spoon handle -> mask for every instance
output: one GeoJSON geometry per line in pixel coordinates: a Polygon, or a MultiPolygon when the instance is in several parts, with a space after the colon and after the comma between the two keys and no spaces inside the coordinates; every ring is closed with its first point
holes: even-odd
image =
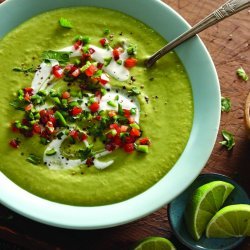
{"type": "Polygon", "coordinates": [[[145,63],[146,67],[151,67],[156,61],[183,42],[197,34],[207,28],[234,14],[246,8],[250,7],[250,0],[229,0],[224,4],[213,12],[198,23],[178,37],[166,45],[151,56],[145,63]]]}

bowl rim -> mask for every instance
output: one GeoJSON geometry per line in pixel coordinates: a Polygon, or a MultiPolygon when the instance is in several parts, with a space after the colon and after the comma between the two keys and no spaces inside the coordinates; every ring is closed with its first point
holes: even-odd
{"type": "MultiPolygon", "coordinates": [[[[189,53],[185,53],[185,47],[188,47],[190,53],[195,50],[199,51],[198,63],[201,62],[205,65],[203,72],[209,75],[209,80],[201,77],[200,73],[189,75],[192,86],[193,92],[201,91],[201,95],[194,94],[194,116],[192,130],[187,144],[181,156],[172,169],[163,178],[150,188],[144,192],[127,200],[115,204],[92,207],[80,207],[61,204],[43,199],[32,194],[21,188],[11,181],[0,170],[0,180],[1,184],[0,197],[0,202],[7,207],[22,215],[39,222],[58,227],[73,229],[96,229],[112,227],[130,222],[143,217],[153,212],[172,200],[188,187],[199,174],[206,163],[211,153],[215,143],[219,127],[220,117],[220,89],[218,77],[212,60],[205,46],[197,35],[185,43],[185,46],[180,46],[175,50],[182,61],[188,73],[193,68],[184,62],[191,60],[189,53]],[[210,96],[209,102],[204,103],[202,99],[209,94],[210,96]],[[199,88],[198,83],[201,79],[204,83],[203,88],[199,88]],[[202,121],[206,124],[202,128],[197,125],[202,121]],[[195,105],[199,100],[202,105],[195,105]],[[202,133],[205,126],[206,133],[202,133]],[[172,190],[167,193],[164,190],[172,190]],[[199,141],[204,140],[205,144],[199,141]],[[189,167],[183,168],[186,164],[189,167]]],[[[176,37],[180,33],[190,28],[190,26],[179,14],[167,5],[159,0],[137,0],[136,2],[132,0],[108,0],[104,1],[100,0],[57,0],[51,1],[47,0],[36,2],[29,0],[23,0],[23,5],[18,5],[17,0],[8,0],[0,5],[0,14],[7,18],[11,21],[9,25],[9,30],[12,30],[16,25],[25,20],[40,13],[58,8],[78,6],[89,6],[104,7],[110,9],[121,11],[125,9],[124,13],[136,18],[154,29],[164,37],[170,40],[176,37]],[[172,31],[171,35],[166,34],[165,30],[159,26],[169,18],[173,19],[179,27],[172,31]],[[153,10],[159,16],[154,16],[154,20],[149,18],[154,14],[145,11],[149,11],[153,10]],[[10,9],[16,11],[10,18],[5,13],[10,13],[10,9]],[[137,11],[140,6],[140,12],[137,11]]],[[[5,35],[7,29],[1,33],[0,29],[0,36],[5,35]]]]}

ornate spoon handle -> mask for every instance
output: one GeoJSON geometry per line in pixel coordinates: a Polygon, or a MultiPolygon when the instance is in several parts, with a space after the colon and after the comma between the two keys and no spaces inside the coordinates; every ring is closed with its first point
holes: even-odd
{"type": "Polygon", "coordinates": [[[207,28],[234,14],[246,8],[250,7],[250,0],[229,0],[224,4],[213,12],[198,23],[195,25],[190,29],[166,45],[151,56],[145,63],[146,67],[151,67],[156,61],[183,42],[197,34],[207,28]]]}

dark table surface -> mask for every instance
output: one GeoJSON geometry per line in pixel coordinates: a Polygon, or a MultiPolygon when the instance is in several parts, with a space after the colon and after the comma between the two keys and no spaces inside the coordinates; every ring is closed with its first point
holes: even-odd
{"type": "MultiPolygon", "coordinates": [[[[236,77],[235,71],[241,65],[250,75],[250,10],[245,10],[202,32],[200,36],[208,49],[211,55],[217,70],[221,86],[221,91],[223,96],[230,97],[232,101],[232,111],[228,113],[223,113],[221,119],[220,131],[224,129],[228,130],[235,135],[236,145],[232,151],[228,151],[222,147],[218,142],[222,140],[221,133],[219,132],[216,144],[210,158],[203,171],[204,173],[211,172],[220,173],[231,177],[244,187],[249,195],[250,189],[250,143],[247,139],[244,124],[244,114],[243,112],[245,99],[250,90],[250,81],[245,82],[236,77]]],[[[51,249],[55,250],[74,249],[108,250],[117,249],[128,249],[137,241],[148,236],[162,236],[171,239],[176,245],[178,249],[188,249],[176,241],[171,229],[167,216],[167,206],[140,220],[129,224],[109,229],[89,231],[60,229],[48,226],[35,222],[23,217],[0,205],[0,249],[51,249]]],[[[164,0],[164,2],[176,10],[192,25],[197,22],[226,1],[218,0],[164,0]]],[[[242,250],[250,249],[250,240],[248,237],[237,249],[242,250]]],[[[1,26],[3,23],[0,16],[1,26]]]]}

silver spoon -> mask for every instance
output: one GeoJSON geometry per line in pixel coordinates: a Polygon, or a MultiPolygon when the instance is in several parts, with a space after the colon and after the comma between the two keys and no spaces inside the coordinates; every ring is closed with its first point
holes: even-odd
{"type": "Polygon", "coordinates": [[[211,26],[232,15],[240,11],[249,7],[250,7],[250,0],[229,0],[224,4],[213,12],[198,23],[175,39],[166,45],[151,56],[145,61],[145,65],[149,68],[150,67],[159,59],[167,53],[185,41],[194,36],[200,32],[211,26]]]}

